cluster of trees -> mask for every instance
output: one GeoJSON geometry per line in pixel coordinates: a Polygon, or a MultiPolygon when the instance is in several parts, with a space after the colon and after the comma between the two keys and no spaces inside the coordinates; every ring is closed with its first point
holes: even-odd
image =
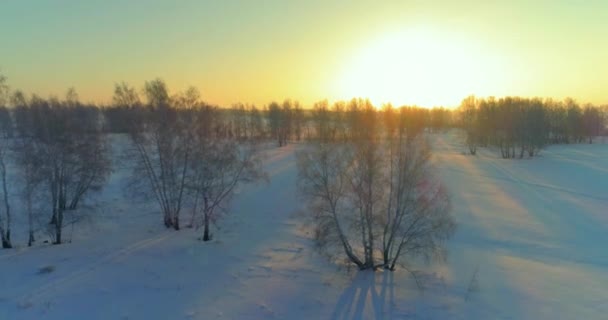
{"type": "Polygon", "coordinates": [[[378,112],[367,100],[352,100],[347,105],[337,105],[339,111],[329,112],[325,103],[315,105],[313,118],[319,138],[310,143],[297,157],[299,190],[310,206],[309,214],[318,246],[337,262],[344,258],[362,270],[383,268],[394,271],[397,265],[407,268],[409,258],[420,256],[427,258],[444,256],[443,244],[453,233],[455,225],[450,213],[449,195],[441,184],[433,175],[429,161],[430,149],[423,135],[422,109],[402,108],[396,110],[389,106],[378,112]]]}
{"type": "MultiPolygon", "coordinates": [[[[137,190],[156,201],[162,214],[164,226],[177,230],[181,229],[181,213],[186,205],[192,208],[192,214],[188,226],[203,227],[202,240],[207,241],[211,239],[210,225],[215,222],[224,213],[235,190],[240,184],[264,179],[257,140],[253,139],[242,140],[242,135],[235,135],[217,107],[203,103],[195,87],[170,97],[164,81],[158,79],[146,83],[144,89],[147,102],[145,108],[137,111],[140,125],[127,126],[132,147],[127,151],[134,162],[133,183],[137,190]]],[[[116,86],[114,99],[115,103],[127,103],[131,101],[133,89],[123,84],[116,86]]],[[[127,105],[118,105],[125,110],[134,109],[127,105]]],[[[135,94],[135,102],[139,99],[135,94]]]]}
{"type": "Polygon", "coordinates": [[[298,102],[293,102],[290,100],[285,100],[282,106],[275,102],[270,103],[268,107],[268,120],[270,136],[278,141],[279,146],[284,146],[290,138],[294,138],[298,141],[300,141],[302,137],[302,133],[304,125],[304,113],[302,108],[298,102]]]}
{"type": "Polygon", "coordinates": [[[407,131],[410,136],[414,136],[427,128],[437,131],[442,131],[451,127],[452,123],[452,115],[451,111],[443,108],[429,109],[412,106],[404,106],[396,108],[389,104],[385,105],[380,109],[375,108],[368,99],[353,99],[349,101],[337,101],[330,107],[326,100],[315,103],[308,117],[305,122],[308,128],[307,132],[312,132],[308,137],[312,140],[327,142],[347,141],[369,128],[364,127],[359,119],[361,117],[374,118],[381,116],[388,135],[394,133],[398,126],[407,131]]]}
{"type": "Polygon", "coordinates": [[[573,100],[556,101],[549,99],[510,97],[506,97],[498,99],[492,97],[484,99],[471,96],[463,100],[460,107],[460,126],[466,131],[466,143],[471,154],[475,154],[478,147],[493,146],[499,148],[503,158],[522,158],[526,155],[532,157],[536,154],[547,144],[593,142],[594,137],[606,134],[606,110],[592,105],[586,105],[582,107],[573,100]]]}
{"type": "Polygon", "coordinates": [[[69,89],[64,99],[53,98],[44,99],[34,95],[28,100],[21,91],[16,91],[9,95],[8,89],[4,89],[2,104],[10,101],[12,108],[10,113],[5,105],[0,106],[2,140],[0,148],[0,177],[2,183],[4,211],[0,216],[0,221],[5,220],[0,230],[3,247],[11,248],[11,199],[9,195],[9,186],[20,185],[21,201],[28,217],[29,233],[29,246],[34,242],[35,227],[34,200],[41,199],[48,211],[49,231],[54,243],[62,243],[62,231],[66,223],[73,223],[76,216],[72,216],[72,221],[66,221],[66,212],[73,212],[90,191],[96,190],[105,183],[111,169],[107,140],[101,130],[100,113],[98,108],[80,103],[76,91],[69,89]],[[7,168],[10,158],[14,158],[13,179],[9,180],[7,168]]]}
{"type": "Polygon", "coordinates": [[[187,226],[203,227],[202,240],[211,240],[210,227],[226,210],[234,191],[240,184],[264,179],[257,139],[243,139],[243,134],[234,134],[232,120],[221,109],[202,103],[197,89],[191,88],[182,93],[170,95],[164,82],[158,79],[144,83],[145,101],[141,101],[137,90],[125,83],[116,84],[112,107],[102,108],[81,103],[74,89],[69,89],[64,99],[53,97],[45,99],[35,95],[28,97],[20,91],[11,92],[4,77],[0,76],[0,176],[1,182],[0,235],[3,248],[12,248],[11,225],[14,215],[13,203],[18,202],[29,223],[29,246],[35,241],[35,235],[40,225],[51,236],[53,244],[64,242],[63,229],[68,224],[74,224],[80,216],[77,212],[83,200],[92,192],[100,190],[105,184],[112,170],[111,155],[108,132],[119,132],[129,137],[130,144],[126,151],[133,168],[131,191],[153,198],[159,206],[165,226],[178,230],[181,226],[181,213],[185,206],[193,209],[187,226]],[[13,199],[12,194],[19,194],[19,199],[13,199]]]}

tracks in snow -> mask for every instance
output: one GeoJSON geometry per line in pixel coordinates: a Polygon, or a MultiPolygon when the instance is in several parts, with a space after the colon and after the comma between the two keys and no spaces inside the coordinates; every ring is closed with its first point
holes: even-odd
{"type": "Polygon", "coordinates": [[[31,288],[28,293],[21,294],[17,301],[20,303],[34,304],[36,302],[43,302],[51,297],[49,295],[54,293],[82,280],[106,264],[118,262],[135,253],[167,239],[175,236],[177,232],[165,232],[157,236],[144,239],[130,245],[114,252],[108,254],[97,260],[71,272],[66,275],[51,281],[39,287],[31,288]]]}

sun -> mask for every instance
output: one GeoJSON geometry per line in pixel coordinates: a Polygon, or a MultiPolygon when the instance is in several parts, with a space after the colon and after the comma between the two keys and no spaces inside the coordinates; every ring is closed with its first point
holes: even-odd
{"type": "Polygon", "coordinates": [[[352,58],[347,60],[336,82],[336,94],[341,100],[353,97],[367,97],[376,105],[389,102],[398,105],[417,105],[426,107],[439,106],[456,106],[465,96],[483,90],[483,86],[491,82],[496,64],[490,63],[488,57],[462,38],[446,32],[441,33],[436,31],[420,28],[412,28],[385,34],[356,50],[352,58]]]}

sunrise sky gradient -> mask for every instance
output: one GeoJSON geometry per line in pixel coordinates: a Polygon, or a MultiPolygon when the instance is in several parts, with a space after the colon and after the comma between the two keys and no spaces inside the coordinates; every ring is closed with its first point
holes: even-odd
{"type": "Polygon", "coordinates": [[[321,1],[283,1],[117,0],[95,1],[0,1],[0,72],[7,76],[10,87],[45,96],[51,94],[63,95],[68,87],[75,86],[83,101],[110,102],[114,83],[124,81],[141,88],[144,81],[161,77],[174,92],[193,85],[199,88],[205,101],[221,105],[243,102],[263,105],[273,100],[296,99],[307,105],[325,98],[332,100],[350,98],[354,96],[370,97],[374,103],[392,102],[396,105],[408,104],[456,106],[466,95],[490,96],[518,95],[561,98],[572,97],[580,101],[601,104],[608,104],[608,1],[597,0],[583,1],[538,0],[534,1],[321,1]]]}

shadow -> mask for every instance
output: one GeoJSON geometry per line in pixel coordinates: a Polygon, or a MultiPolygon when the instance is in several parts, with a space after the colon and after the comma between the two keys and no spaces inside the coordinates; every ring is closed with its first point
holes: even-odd
{"type": "Polygon", "coordinates": [[[337,302],[331,317],[332,320],[345,319],[383,319],[390,318],[394,312],[395,300],[394,272],[385,272],[359,271],[353,277],[349,286],[345,288],[337,302]],[[381,278],[378,283],[377,278],[381,278]]]}

